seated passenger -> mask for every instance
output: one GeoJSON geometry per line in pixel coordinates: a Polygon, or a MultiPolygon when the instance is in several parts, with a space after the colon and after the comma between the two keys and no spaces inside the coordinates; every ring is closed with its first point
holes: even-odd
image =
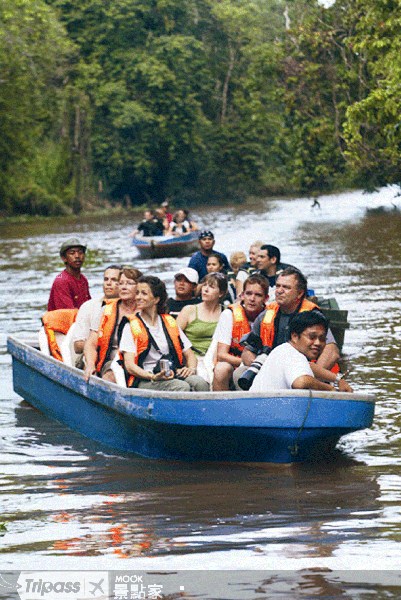
{"type": "Polygon", "coordinates": [[[215,240],[213,232],[209,230],[204,230],[199,233],[198,241],[200,250],[192,255],[188,264],[188,266],[195,269],[198,273],[200,281],[207,274],[207,270],[206,266],[208,257],[214,252],[222,257],[226,269],[229,268],[227,257],[222,253],[214,250],[215,240]]]}
{"type": "Polygon", "coordinates": [[[185,216],[185,218],[189,223],[190,227],[190,231],[196,231],[199,229],[197,223],[191,219],[189,214],[189,210],[185,209],[182,209],[183,212],[185,216]]]}
{"type": "MultiPolygon", "coordinates": [[[[239,270],[244,267],[247,263],[247,259],[245,253],[241,251],[236,251],[231,254],[229,260],[230,264],[230,268],[227,272],[227,278],[231,296],[234,300],[238,298],[236,281],[239,270]]],[[[243,287],[242,285],[241,292],[242,292],[243,287]]]]}
{"type": "MultiPolygon", "coordinates": [[[[213,273],[222,273],[226,277],[226,271],[224,262],[221,255],[216,253],[212,253],[207,260],[206,266],[208,274],[213,273]]],[[[222,301],[231,303],[235,302],[236,296],[235,287],[228,285],[226,294],[222,301]]],[[[200,294],[201,289],[199,285],[198,288],[197,293],[200,294]]],[[[201,283],[202,285],[203,279],[201,283]]]]}
{"type": "Polygon", "coordinates": [[[241,338],[250,332],[254,320],[265,310],[265,306],[268,296],[268,284],[265,278],[253,274],[245,282],[241,302],[231,306],[221,314],[214,338],[217,342],[217,362],[214,369],[213,390],[218,391],[230,390],[234,370],[240,368],[242,349],[241,338]]]}
{"type": "Polygon", "coordinates": [[[167,303],[167,312],[176,318],[184,306],[198,304],[201,302],[201,298],[195,295],[196,290],[199,279],[197,271],[189,267],[185,267],[176,273],[174,277],[175,298],[168,298],[167,303]]]}
{"type": "Polygon", "coordinates": [[[186,218],[185,212],[181,208],[174,213],[173,221],[170,224],[169,228],[169,232],[174,235],[182,235],[191,231],[191,227],[189,222],[186,218]]]}
{"type": "MultiPolygon", "coordinates": [[[[103,296],[99,298],[94,298],[85,302],[78,311],[75,323],[75,330],[73,336],[74,348],[76,355],[83,355],[85,341],[89,338],[90,330],[97,330],[94,322],[98,323],[104,305],[106,301],[114,298],[118,298],[119,294],[119,279],[121,267],[116,265],[110,265],[104,270],[103,279],[103,296]]],[[[79,365],[82,364],[81,358],[79,358],[79,365]]]]}
{"type": "Polygon", "coordinates": [[[256,260],[260,249],[263,244],[262,241],[257,240],[250,245],[249,252],[249,261],[239,267],[239,269],[236,275],[236,280],[235,284],[237,297],[241,297],[240,296],[243,290],[243,285],[245,281],[248,277],[256,272],[257,268],[256,260]]]}
{"type": "MultiPolygon", "coordinates": [[[[334,391],[334,387],[316,378],[312,370],[310,361],[317,361],[325,347],[328,328],[328,323],[325,317],[318,311],[306,311],[296,315],[292,320],[289,327],[289,341],[278,346],[270,352],[255,378],[250,390],[251,392],[262,393],[271,390],[294,389],[302,389],[334,391]]],[[[338,377],[338,391],[352,392],[352,388],[343,378],[338,377]]]]}
{"type": "Polygon", "coordinates": [[[123,318],[135,313],[136,309],[136,301],[137,279],[143,275],[138,269],[133,268],[123,267],[120,274],[119,281],[119,299],[109,300],[98,317],[91,325],[91,330],[84,347],[85,367],[84,371],[86,380],[94,373],[106,380],[116,382],[115,377],[111,368],[111,364],[117,353],[120,336],[121,335],[120,326],[123,318]]]}
{"type": "MultiPolygon", "coordinates": [[[[253,325],[252,330],[254,337],[260,339],[260,346],[266,346],[273,348],[289,340],[288,336],[290,321],[300,312],[320,309],[317,305],[306,298],[307,286],[307,279],[296,267],[287,267],[277,278],[275,293],[275,302],[268,304],[266,311],[258,317],[253,325]]],[[[317,364],[326,369],[332,369],[340,357],[338,347],[333,335],[329,329],[325,347],[318,360],[317,364]]],[[[252,343],[245,343],[245,348],[242,357],[244,364],[249,366],[255,358],[259,349],[252,343]]]]}
{"type": "Polygon", "coordinates": [[[200,304],[187,306],[182,309],[177,318],[177,322],[179,326],[184,332],[192,344],[192,348],[197,356],[201,371],[203,374],[201,357],[204,357],[211,343],[220,316],[222,312],[222,307],[221,302],[227,291],[227,281],[224,275],[219,273],[209,273],[203,280],[201,284],[201,295],[202,301],[200,304]]]}
{"type": "Polygon", "coordinates": [[[138,226],[132,233],[131,235],[134,236],[140,233],[145,237],[158,236],[162,236],[164,232],[164,228],[162,223],[155,216],[154,210],[149,209],[144,210],[144,218],[138,226]]]}
{"type": "Polygon", "coordinates": [[[167,235],[169,232],[170,221],[168,219],[165,211],[161,206],[160,208],[156,208],[154,212],[155,216],[155,217],[159,222],[161,225],[163,229],[163,235],[167,235]]]}
{"type": "Polygon", "coordinates": [[[257,267],[257,273],[264,276],[268,279],[270,287],[274,287],[278,276],[285,268],[292,266],[281,262],[281,254],[279,249],[275,246],[267,244],[263,244],[260,248],[256,261],[257,267]]]}
{"type": "Polygon", "coordinates": [[[152,276],[143,276],[138,280],[137,299],[138,314],[128,316],[129,323],[124,326],[120,343],[120,350],[123,356],[125,369],[129,375],[128,386],[144,389],[170,391],[207,391],[209,387],[206,381],[196,375],[197,360],[188,339],[178,326],[176,320],[165,312],[165,307],[167,296],[165,285],[159,278],[152,276]],[[169,361],[169,369],[165,368],[160,359],[169,361]]]}

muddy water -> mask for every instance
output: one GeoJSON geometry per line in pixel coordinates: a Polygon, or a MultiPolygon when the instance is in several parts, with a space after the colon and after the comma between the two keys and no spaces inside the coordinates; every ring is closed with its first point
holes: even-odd
{"type": "Polygon", "coordinates": [[[366,214],[366,207],[397,203],[396,190],[388,189],[368,196],[358,192],[320,198],[321,209],[312,209],[310,199],[260,201],[242,206],[193,211],[198,223],[216,231],[216,248],[229,254],[235,250],[247,250],[250,242],[258,238],[281,247],[283,261],[301,267],[317,294],[336,297],[341,307],[349,311],[350,330],[346,332],[344,349],[354,388],[379,394],[374,427],[342,439],[337,452],[328,462],[298,466],[189,464],[147,460],[119,454],[92,442],[51,421],[21,401],[12,390],[10,359],[4,348],[7,333],[30,338],[36,333],[54,275],[62,268],[57,254],[61,241],[75,233],[86,239],[89,250],[85,267],[93,296],[100,294],[102,270],[107,263],[133,263],[145,272],[154,272],[164,278],[171,291],[174,272],[186,264],[188,259],[138,260],[127,238],[135,223],[121,217],[24,225],[0,225],[0,276],[1,454],[0,458],[2,519],[8,528],[0,540],[1,569],[196,569],[201,571],[192,584],[198,597],[255,598],[271,593],[285,597],[368,597],[373,593],[390,597],[397,587],[401,561],[400,527],[401,523],[400,349],[401,329],[401,218],[399,214],[366,214]],[[224,593],[200,577],[203,570],[231,570],[224,593]]]}

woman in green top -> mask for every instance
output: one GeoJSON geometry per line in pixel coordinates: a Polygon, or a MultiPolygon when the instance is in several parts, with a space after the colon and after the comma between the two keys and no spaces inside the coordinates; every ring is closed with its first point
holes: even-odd
{"type": "Polygon", "coordinates": [[[227,279],[223,273],[210,273],[202,279],[201,290],[202,303],[195,305],[186,305],[177,316],[177,322],[179,326],[184,332],[192,344],[192,348],[198,358],[205,355],[210,345],[222,310],[221,301],[227,293],[227,279]]]}

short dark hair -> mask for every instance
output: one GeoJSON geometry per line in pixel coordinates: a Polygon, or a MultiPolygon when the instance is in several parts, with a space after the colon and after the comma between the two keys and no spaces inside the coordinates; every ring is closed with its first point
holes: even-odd
{"type": "Polygon", "coordinates": [[[329,325],[327,320],[325,316],[320,312],[316,310],[310,311],[304,311],[299,313],[291,320],[289,328],[289,332],[290,336],[294,333],[298,335],[302,334],[304,330],[315,325],[322,325],[327,333],[329,325]]]}
{"type": "Polygon", "coordinates": [[[149,286],[154,297],[158,297],[159,301],[157,305],[157,310],[158,314],[163,314],[167,312],[166,306],[167,300],[167,293],[165,283],[159,278],[155,276],[149,275],[142,275],[137,281],[137,283],[144,283],[149,286]]]}
{"type": "Polygon", "coordinates": [[[307,279],[300,270],[293,266],[289,266],[284,269],[278,273],[277,278],[283,276],[287,276],[294,275],[297,281],[298,289],[304,293],[305,296],[307,289],[307,279]]]}
{"type": "Polygon", "coordinates": [[[103,272],[105,273],[108,270],[116,270],[121,271],[123,267],[120,265],[113,264],[106,267],[103,272]]]}
{"type": "Polygon", "coordinates": [[[269,283],[267,278],[261,275],[255,274],[250,276],[245,280],[243,288],[244,292],[249,285],[254,285],[256,284],[261,286],[264,292],[265,296],[267,296],[269,291],[269,283]]]}
{"type": "Polygon", "coordinates": [[[267,244],[263,244],[260,248],[260,250],[266,250],[270,258],[274,258],[274,256],[277,260],[276,259],[277,264],[279,264],[281,259],[281,254],[279,249],[275,246],[267,244]]]}

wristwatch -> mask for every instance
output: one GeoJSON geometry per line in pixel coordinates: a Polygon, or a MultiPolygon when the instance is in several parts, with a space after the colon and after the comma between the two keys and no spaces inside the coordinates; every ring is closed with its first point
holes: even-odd
{"type": "Polygon", "coordinates": [[[339,382],[344,378],[344,374],[342,373],[337,373],[335,377],[334,383],[333,381],[334,386],[338,388],[339,382]]]}

